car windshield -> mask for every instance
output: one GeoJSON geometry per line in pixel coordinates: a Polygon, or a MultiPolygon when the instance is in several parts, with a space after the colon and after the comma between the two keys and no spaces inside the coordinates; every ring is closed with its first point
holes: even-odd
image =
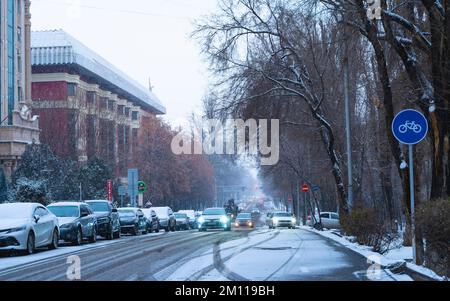
{"type": "Polygon", "coordinates": [[[77,206],[51,206],[47,209],[51,212],[56,216],[59,217],[79,217],[79,207],[77,206]]]}
{"type": "Polygon", "coordinates": [[[88,203],[91,207],[94,212],[109,212],[110,210],[109,204],[105,202],[88,202],[88,203]]]}
{"type": "Polygon", "coordinates": [[[129,209],[119,209],[118,212],[120,217],[133,217],[135,216],[135,212],[133,210],[129,209]]]}
{"type": "Polygon", "coordinates": [[[203,215],[226,215],[226,213],[225,209],[217,208],[215,209],[208,209],[204,211],[203,215]]]}
{"type": "Polygon", "coordinates": [[[288,213],[275,213],[274,216],[277,217],[292,217],[292,214],[288,213]]]}
{"type": "Polygon", "coordinates": [[[236,217],[239,219],[247,219],[251,218],[251,214],[247,213],[242,213],[244,214],[240,214],[236,217]]]}
{"type": "Polygon", "coordinates": [[[187,215],[185,214],[180,213],[176,213],[174,214],[176,218],[187,218],[187,215]]]}
{"type": "Polygon", "coordinates": [[[0,219],[22,218],[26,218],[31,217],[31,206],[28,204],[4,204],[0,205],[0,219]]]}

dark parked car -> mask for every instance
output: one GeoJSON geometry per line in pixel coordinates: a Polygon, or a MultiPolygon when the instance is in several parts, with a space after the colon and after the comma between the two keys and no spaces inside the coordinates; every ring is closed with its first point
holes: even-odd
{"type": "Polygon", "coordinates": [[[96,242],[97,236],[97,218],[90,206],[86,203],[68,202],[63,202],[59,203],[55,203],[47,207],[49,211],[53,213],[58,219],[60,230],[60,238],[66,242],[70,242],[75,245],[80,245],[85,238],[92,243],[96,242]]]}
{"type": "Polygon", "coordinates": [[[85,202],[90,205],[95,214],[97,218],[97,234],[109,240],[116,239],[120,238],[121,233],[121,229],[118,211],[113,206],[109,201],[105,200],[91,200],[85,202]]]}
{"type": "Polygon", "coordinates": [[[160,229],[160,224],[159,219],[156,213],[153,209],[142,209],[143,212],[147,220],[147,231],[148,233],[152,233],[154,232],[158,233],[160,229]]]}
{"type": "Polygon", "coordinates": [[[189,218],[186,213],[175,213],[176,223],[177,230],[190,230],[190,227],[189,218]]]}
{"type": "Polygon", "coordinates": [[[147,234],[147,221],[144,214],[141,209],[137,208],[119,208],[118,210],[121,228],[121,232],[124,234],[131,234],[135,236],[142,234],[147,234]]]}
{"type": "Polygon", "coordinates": [[[156,213],[160,221],[160,227],[161,229],[165,229],[166,232],[172,231],[176,231],[176,219],[174,215],[173,210],[169,207],[154,207],[156,208],[152,208],[156,213]]]}

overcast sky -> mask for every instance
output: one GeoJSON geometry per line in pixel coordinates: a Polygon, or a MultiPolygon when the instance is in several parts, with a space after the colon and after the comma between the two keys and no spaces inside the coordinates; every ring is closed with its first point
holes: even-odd
{"type": "Polygon", "coordinates": [[[201,100],[207,87],[207,66],[200,54],[197,42],[189,38],[195,19],[214,11],[217,0],[58,0],[32,0],[32,30],[64,29],[69,33],[142,84],[147,87],[150,78],[156,94],[167,108],[168,113],[165,118],[173,125],[182,125],[193,110],[201,111],[201,100]]]}

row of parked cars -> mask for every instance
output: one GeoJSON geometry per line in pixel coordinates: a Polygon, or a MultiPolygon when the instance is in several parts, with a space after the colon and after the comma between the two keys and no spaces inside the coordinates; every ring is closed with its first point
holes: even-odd
{"type": "Polygon", "coordinates": [[[160,207],[147,209],[133,208],[116,208],[107,200],[93,200],[82,202],[57,202],[45,207],[39,204],[29,203],[18,203],[0,204],[0,251],[22,251],[27,254],[33,254],[37,248],[47,247],[52,250],[58,248],[60,239],[73,245],[80,245],[85,241],[95,243],[99,235],[109,240],[120,239],[122,234],[140,235],[164,230],[167,232],[197,228],[197,221],[199,214],[194,211],[182,211],[175,213],[168,207],[160,207]]]}

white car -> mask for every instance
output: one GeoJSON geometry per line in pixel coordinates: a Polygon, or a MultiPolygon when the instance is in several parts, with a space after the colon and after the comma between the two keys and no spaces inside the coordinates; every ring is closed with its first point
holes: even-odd
{"type": "MultiPolygon", "coordinates": [[[[323,228],[332,229],[339,229],[341,228],[340,223],[340,218],[338,214],[333,212],[321,212],[320,217],[321,222],[323,228]]],[[[311,220],[311,216],[308,216],[307,221],[307,225],[313,227],[311,220]]],[[[317,224],[319,221],[319,216],[318,213],[315,217],[317,224]]]]}
{"type": "Polygon", "coordinates": [[[57,249],[59,240],[59,227],[57,217],[50,212],[42,205],[33,203],[9,203],[7,204],[0,204],[0,250],[5,251],[24,251],[28,254],[33,254],[37,248],[44,247],[51,249],[57,249]]]}

